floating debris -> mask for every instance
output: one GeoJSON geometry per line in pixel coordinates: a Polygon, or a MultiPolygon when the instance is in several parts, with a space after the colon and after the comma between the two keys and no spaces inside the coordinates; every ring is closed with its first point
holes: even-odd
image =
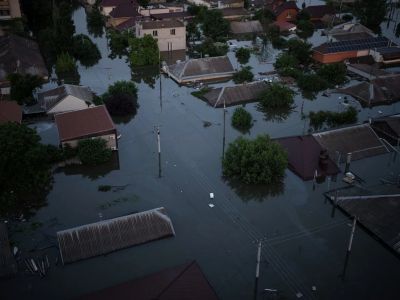
{"type": "Polygon", "coordinates": [[[207,121],[203,121],[203,127],[209,127],[213,124],[211,122],[207,121]]]}

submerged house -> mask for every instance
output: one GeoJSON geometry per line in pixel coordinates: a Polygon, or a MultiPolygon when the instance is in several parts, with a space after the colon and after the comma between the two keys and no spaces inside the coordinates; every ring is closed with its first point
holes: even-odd
{"type": "Polygon", "coordinates": [[[334,8],[332,6],[328,5],[311,5],[313,6],[308,6],[303,10],[306,11],[310,16],[310,21],[318,28],[324,27],[323,26],[325,22],[326,25],[326,21],[330,21],[335,14],[334,8]]]}
{"type": "Polygon", "coordinates": [[[79,141],[82,140],[92,138],[99,138],[104,139],[107,143],[107,147],[112,150],[117,150],[118,146],[117,141],[117,130],[105,106],[99,106],[71,112],[60,113],[55,115],[55,121],[58,131],[59,139],[61,147],[69,146],[73,148],[77,146],[79,141]]]}
{"type": "Polygon", "coordinates": [[[196,59],[190,59],[186,61],[177,63],[172,65],[163,67],[164,71],[173,79],[178,83],[182,84],[199,81],[212,81],[225,80],[231,78],[235,72],[235,71],[231,62],[227,56],[221,56],[217,57],[212,57],[196,59]]]}
{"type": "Polygon", "coordinates": [[[276,21],[281,22],[281,21],[292,22],[296,21],[297,15],[299,10],[297,6],[296,1],[286,1],[282,3],[282,1],[274,1],[279,3],[273,3],[270,5],[270,9],[274,14],[276,17],[276,21]],[[278,4],[281,3],[280,5],[278,4]]]}
{"type": "Polygon", "coordinates": [[[370,51],[370,55],[374,58],[375,62],[386,64],[395,64],[400,63],[400,47],[396,46],[394,47],[386,47],[371,49],[370,51]]]}

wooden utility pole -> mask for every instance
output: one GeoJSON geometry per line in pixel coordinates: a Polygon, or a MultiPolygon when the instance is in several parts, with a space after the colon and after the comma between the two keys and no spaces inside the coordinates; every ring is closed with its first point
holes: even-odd
{"type": "Polygon", "coordinates": [[[351,251],[353,240],[354,235],[356,226],[357,219],[358,218],[354,217],[352,228],[351,234],[350,237],[347,251],[350,253],[351,251]]]}
{"type": "Polygon", "coordinates": [[[255,300],[257,299],[258,291],[258,286],[259,274],[260,266],[261,256],[261,252],[262,244],[260,240],[258,243],[257,259],[255,279],[254,297],[255,300]]]}

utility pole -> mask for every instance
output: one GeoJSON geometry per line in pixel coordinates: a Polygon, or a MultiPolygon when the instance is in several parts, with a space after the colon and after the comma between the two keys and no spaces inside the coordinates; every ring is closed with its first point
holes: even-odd
{"type": "Polygon", "coordinates": [[[226,106],[225,99],[224,99],[223,116],[223,142],[222,157],[224,160],[225,148],[226,131],[226,106]]]}
{"type": "Polygon", "coordinates": [[[257,259],[256,270],[255,282],[254,295],[254,300],[258,299],[257,298],[258,290],[258,285],[259,273],[261,257],[261,250],[262,244],[260,240],[258,243],[257,259]]]}
{"type": "Polygon", "coordinates": [[[347,251],[350,253],[351,251],[353,239],[355,231],[357,220],[357,219],[358,218],[354,217],[352,228],[351,234],[350,237],[347,251]]]}
{"type": "Polygon", "coordinates": [[[161,178],[161,150],[160,133],[160,126],[158,126],[160,125],[156,126],[157,136],[158,155],[159,171],[159,178],[161,178]]]}
{"type": "Polygon", "coordinates": [[[162,112],[162,79],[161,66],[162,68],[161,63],[161,58],[160,49],[159,52],[159,73],[160,89],[160,109],[162,112]]]}

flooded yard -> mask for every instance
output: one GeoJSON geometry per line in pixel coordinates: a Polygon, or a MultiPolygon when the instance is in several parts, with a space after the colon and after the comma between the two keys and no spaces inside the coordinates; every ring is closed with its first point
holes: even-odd
{"type": "MultiPolygon", "coordinates": [[[[295,299],[300,292],[304,299],[391,299],[400,292],[400,261],[397,257],[362,229],[357,227],[351,254],[347,266],[345,259],[352,221],[340,211],[334,211],[323,195],[327,190],[346,185],[339,174],[336,182],[330,180],[314,185],[312,181],[305,182],[288,170],[283,185],[273,188],[244,186],[224,180],[221,175],[221,159],[225,146],[242,134],[231,126],[230,122],[234,107],[227,108],[225,127],[223,109],[215,109],[190,94],[195,89],[178,85],[171,79],[156,73],[138,84],[139,109],[135,117],[125,122],[115,122],[120,135],[118,156],[111,164],[91,169],[74,168],[60,169],[54,174],[54,185],[48,196],[48,205],[40,210],[29,222],[40,224],[36,229],[26,228],[12,232],[12,239],[20,250],[35,255],[44,251],[49,255],[52,263],[48,274],[44,279],[20,272],[16,278],[0,282],[1,299],[69,299],[193,260],[197,261],[220,299],[239,300],[253,298],[254,292],[257,243],[263,241],[258,294],[260,299],[295,299]],[[127,214],[151,209],[163,206],[172,220],[176,236],[63,266],[55,263],[58,252],[56,235],[57,231],[127,214]],[[161,177],[159,177],[156,126],[160,126],[161,138],[161,177]],[[100,184],[124,187],[106,192],[97,191],[100,184]],[[264,289],[277,289],[277,296],[264,289]],[[210,200],[209,193],[214,193],[215,198],[210,200]],[[160,100],[160,79],[162,88],[160,100]]],[[[344,95],[332,94],[326,97],[319,94],[315,100],[306,100],[299,92],[295,98],[295,108],[289,112],[267,114],[259,111],[257,103],[245,104],[246,109],[254,116],[255,124],[246,136],[255,137],[259,134],[268,134],[273,138],[310,133],[307,119],[302,118],[302,113],[320,110],[344,111],[347,104],[343,104],[344,95]]],[[[101,50],[102,58],[97,65],[89,68],[79,66],[80,84],[88,86],[98,94],[104,93],[110,84],[118,80],[132,80],[131,69],[124,59],[109,59],[106,37],[91,37],[101,50]]],[[[378,185],[379,179],[400,171],[400,158],[392,153],[352,162],[351,170],[363,179],[363,187],[378,185]]],[[[400,103],[363,109],[356,100],[348,97],[350,104],[359,110],[358,119],[360,123],[372,118],[400,112],[400,103]]],[[[52,121],[34,124],[44,143],[58,144],[57,129],[52,121]]],[[[254,74],[273,70],[272,61],[262,62],[253,54],[250,61],[254,74]]],[[[87,33],[84,9],[80,8],[73,14],[77,33],[87,33]]],[[[234,51],[227,54],[236,68],[234,51]]],[[[211,86],[234,85],[228,82],[211,86]]]]}

